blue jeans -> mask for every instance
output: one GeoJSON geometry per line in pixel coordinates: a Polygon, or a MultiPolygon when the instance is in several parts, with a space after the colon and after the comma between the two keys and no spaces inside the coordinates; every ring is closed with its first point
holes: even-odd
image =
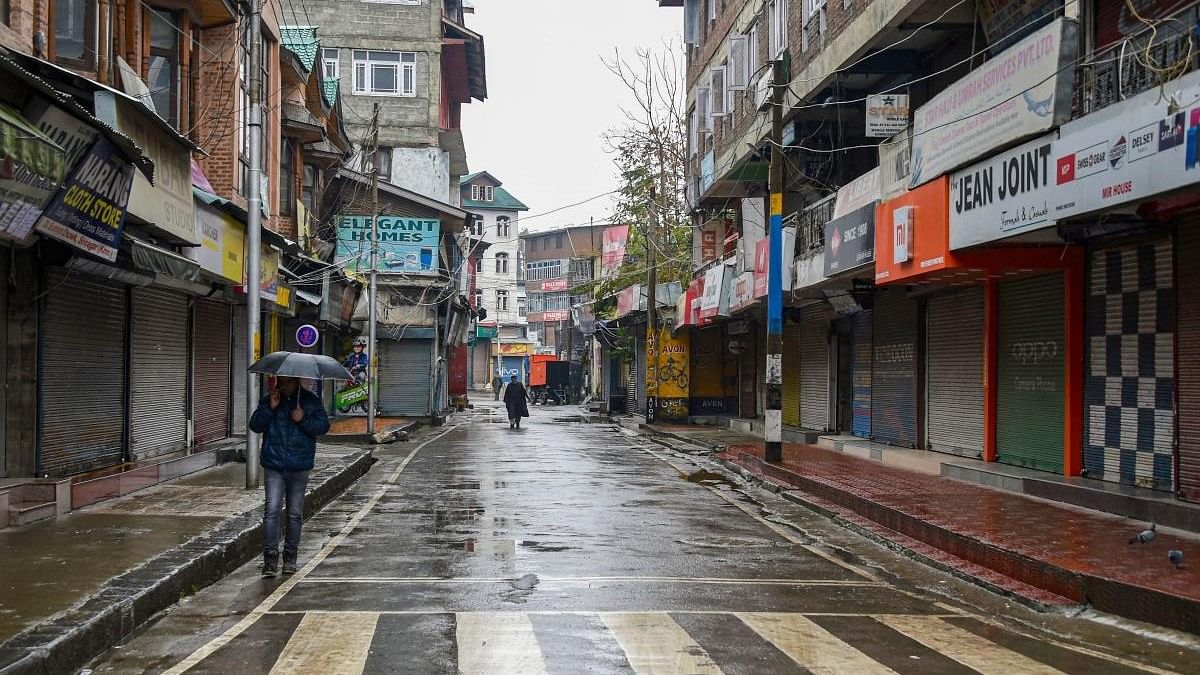
{"type": "Polygon", "coordinates": [[[287,526],[284,547],[284,560],[295,562],[301,535],[301,526],[304,509],[304,498],[309,475],[308,471],[285,472],[264,467],[266,499],[263,521],[264,531],[264,557],[275,561],[278,557],[278,547],[280,536],[280,511],[286,498],[287,526]]]}

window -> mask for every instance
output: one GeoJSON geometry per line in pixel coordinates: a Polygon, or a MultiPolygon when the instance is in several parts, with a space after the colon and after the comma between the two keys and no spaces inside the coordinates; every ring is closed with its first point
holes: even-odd
{"type": "Polygon", "coordinates": [[[389,181],[391,177],[392,161],[392,148],[388,146],[377,146],[372,163],[372,169],[377,171],[380,179],[385,181],[389,181]]]}
{"type": "Polygon", "coordinates": [[[508,310],[508,290],[496,290],[497,302],[497,310],[504,311],[508,310]]]}
{"type": "Polygon", "coordinates": [[[571,308],[570,297],[567,292],[532,294],[528,300],[528,311],[533,312],[540,312],[558,310],[566,310],[571,308]]]}
{"type": "Polygon", "coordinates": [[[54,52],[56,60],[87,69],[93,68],[95,64],[98,23],[96,14],[97,4],[94,0],[58,0],[55,4],[54,52]]]}
{"type": "Polygon", "coordinates": [[[490,202],[494,201],[494,186],[483,186],[482,189],[483,197],[483,201],[490,202]]]}
{"type": "Polygon", "coordinates": [[[685,0],[684,44],[693,46],[699,43],[700,0],[685,0]]]}
{"type": "Polygon", "coordinates": [[[788,17],[787,0],[769,0],[768,14],[769,18],[769,55],[772,60],[778,58],[788,46],[788,34],[787,29],[788,17]]]}
{"type": "Polygon", "coordinates": [[[697,112],[695,106],[688,112],[688,141],[689,155],[693,156],[697,153],[698,145],[698,127],[697,112]]]}
{"type": "Polygon", "coordinates": [[[320,174],[320,169],[315,165],[306,163],[303,167],[301,183],[301,201],[307,209],[311,211],[315,210],[317,192],[319,188],[320,174]]]}
{"type": "Polygon", "coordinates": [[[330,80],[337,79],[340,73],[339,60],[339,48],[322,48],[323,70],[323,75],[325,80],[330,80]]]}
{"type": "Polygon", "coordinates": [[[747,86],[749,86],[749,82],[757,76],[761,65],[759,59],[759,23],[756,21],[748,30],[746,34],[747,41],[746,50],[746,60],[747,86]]]}
{"type": "Polygon", "coordinates": [[[150,48],[147,73],[147,83],[155,109],[158,115],[175,127],[179,127],[180,73],[180,47],[179,14],[173,11],[153,8],[146,11],[150,22],[150,48]]]}
{"type": "Polygon", "coordinates": [[[826,5],[826,0],[804,0],[805,4],[805,18],[806,22],[810,18],[818,14],[826,5]]]}
{"type": "Polygon", "coordinates": [[[416,52],[395,52],[355,50],[351,53],[353,57],[354,79],[353,93],[357,94],[394,96],[415,96],[415,78],[416,52]]]}
{"type": "Polygon", "coordinates": [[[474,269],[477,274],[481,274],[483,266],[483,259],[481,256],[477,256],[475,259],[474,269]]]}
{"type": "Polygon", "coordinates": [[[558,278],[564,276],[564,261],[560,259],[554,260],[545,260],[528,262],[525,267],[527,280],[542,280],[558,278]]]}
{"type": "Polygon", "coordinates": [[[518,316],[523,317],[527,316],[527,298],[522,296],[517,296],[517,304],[518,316]]]}
{"type": "Polygon", "coordinates": [[[469,228],[471,235],[481,237],[484,235],[484,221],[483,216],[476,214],[472,214],[469,228]]]}
{"type": "MultiPolygon", "coordinates": [[[[249,157],[250,153],[249,126],[251,105],[250,100],[250,80],[254,71],[254,66],[251,62],[250,42],[248,34],[249,21],[246,24],[247,30],[241,41],[242,51],[240,62],[239,80],[241,104],[238,110],[238,121],[240,138],[239,149],[239,163],[238,192],[245,197],[250,197],[249,172],[249,157]]],[[[270,91],[268,60],[270,44],[263,38],[259,52],[260,59],[257,65],[257,75],[261,83],[261,91],[265,93],[270,91]]],[[[267,141],[264,134],[262,149],[260,153],[260,168],[264,169],[262,180],[266,181],[267,141]]],[[[263,185],[253,187],[261,191],[263,185]]]]}
{"type": "Polygon", "coordinates": [[[728,91],[726,84],[726,67],[723,63],[722,65],[711,68],[711,89],[710,112],[711,116],[716,117],[722,116],[727,113],[728,91]]]}
{"type": "Polygon", "coordinates": [[[558,232],[555,236],[555,249],[563,249],[563,234],[558,232]]]}
{"type": "Polygon", "coordinates": [[[496,274],[507,274],[509,270],[509,257],[507,253],[497,253],[495,257],[495,270],[496,274]]]}
{"type": "Polygon", "coordinates": [[[479,308],[483,306],[483,290],[477,288],[474,293],[475,303],[475,307],[479,308]]]}
{"type": "Polygon", "coordinates": [[[714,22],[717,17],[717,0],[707,0],[708,8],[708,18],[710,22],[714,22]]]}
{"type": "Polygon", "coordinates": [[[280,216],[295,216],[295,153],[293,141],[288,138],[282,138],[280,148],[280,188],[279,192],[280,216]]]}
{"type": "Polygon", "coordinates": [[[709,87],[698,87],[696,97],[697,116],[699,125],[699,131],[707,132],[712,130],[712,119],[709,110],[711,99],[709,87]]]}
{"type": "Polygon", "coordinates": [[[746,89],[749,77],[747,53],[748,49],[746,35],[738,35],[730,38],[728,47],[729,53],[727,79],[729,89],[738,91],[746,89]]]}
{"type": "Polygon", "coordinates": [[[511,227],[510,218],[506,216],[498,216],[496,223],[497,237],[510,238],[511,236],[511,227]]]}

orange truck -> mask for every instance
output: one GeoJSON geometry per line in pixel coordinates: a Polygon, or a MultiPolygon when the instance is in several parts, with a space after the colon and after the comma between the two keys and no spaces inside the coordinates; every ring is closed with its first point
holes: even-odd
{"type": "Polygon", "coordinates": [[[535,354],[530,357],[531,361],[530,378],[530,387],[546,386],[547,382],[547,362],[559,361],[557,355],[535,354]]]}

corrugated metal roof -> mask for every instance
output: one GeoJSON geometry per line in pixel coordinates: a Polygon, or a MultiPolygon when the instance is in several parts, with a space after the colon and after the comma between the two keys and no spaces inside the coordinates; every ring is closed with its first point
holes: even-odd
{"type": "Polygon", "coordinates": [[[515,211],[526,211],[530,208],[517,199],[501,186],[494,188],[494,197],[493,201],[480,201],[464,198],[462,201],[463,208],[470,209],[485,209],[515,211]]]}
{"type": "Polygon", "coordinates": [[[317,36],[317,26],[285,26],[280,28],[281,44],[297,55],[306,69],[311,72],[316,62],[317,55],[319,51],[319,42],[317,36]]]}

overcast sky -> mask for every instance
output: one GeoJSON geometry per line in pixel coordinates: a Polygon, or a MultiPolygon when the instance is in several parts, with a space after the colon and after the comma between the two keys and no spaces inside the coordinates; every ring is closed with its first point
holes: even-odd
{"type": "Polygon", "coordinates": [[[604,219],[612,213],[612,201],[606,197],[550,215],[525,219],[615,189],[617,181],[611,155],[605,152],[601,134],[620,123],[619,105],[630,98],[620,81],[605,68],[600,57],[611,58],[614,48],[631,56],[637,47],[661,48],[665,39],[678,46],[683,24],[682,8],[659,8],[657,0],[474,0],[475,14],[467,16],[467,26],[485,36],[488,100],[463,106],[462,123],[470,172],[487,170],[531,209],[522,219],[524,227],[539,229],[604,219]]]}

